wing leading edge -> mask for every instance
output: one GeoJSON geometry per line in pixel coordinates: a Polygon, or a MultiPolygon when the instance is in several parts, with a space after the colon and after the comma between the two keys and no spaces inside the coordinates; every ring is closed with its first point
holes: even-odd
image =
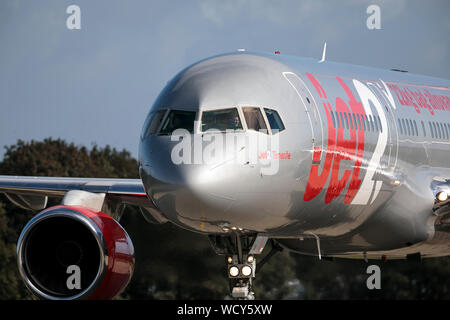
{"type": "MultiPolygon", "coordinates": [[[[119,220],[125,206],[128,205],[138,206],[143,214],[147,221],[160,223],[166,221],[165,217],[155,206],[152,200],[148,198],[143,185],[140,179],[82,178],[52,177],[22,176],[10,176],[0,175],[0,193],[4,193],[9,200],[15,204],[25,209],[32,210],[43,210],[47,205],[47,201],[48,197],[59,197],[63,198],[63,204],[69,193],[80,192],[84,192],[92,194],[97,194],[102,197],[102,210],[119,220]]],[[[77,197],[82,200],[85,196],[77,197]]],[[[70,199],[74,199],[73,194],[70,199]]]]}
{"type": "Polygon", "coordinates": [[[126,179],[94,178],[77,178],[55,177],[18,176],[0,176],[0,192],[29,195],[54,196],[64,196],[66,192],[73,190],[81,190],[94,193],[104,193],[117,195],[138,196],[146,196],[145,190],[140,179],[126,179]]]}

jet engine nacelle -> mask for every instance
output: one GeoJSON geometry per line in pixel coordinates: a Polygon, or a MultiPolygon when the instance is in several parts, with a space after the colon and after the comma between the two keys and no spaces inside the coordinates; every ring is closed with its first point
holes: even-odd
{"type": "Polygon", "coordinates": [[[134,269],[134,250],[132,242],[125,230],[110,216],[101,212],[95,212],[82,206],[54,206],[43,211],[30,220],[21,233],[17,247],[18,264],[20,273],[28,288],[38,297],[42,299],[62,300],[79,299],[111,299],[117,295],[126,287],[130,280],[134,269]]]}

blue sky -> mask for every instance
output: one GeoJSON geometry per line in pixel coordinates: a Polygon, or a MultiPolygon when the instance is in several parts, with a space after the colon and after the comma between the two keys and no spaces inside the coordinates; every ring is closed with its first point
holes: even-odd
{"type": "MultiPolygon", "coordinates": [[[[450,21],[449,17],[450,1],[393,0],[387,1],[343,0],[338,1],[202,0],[177,1],[95,0],[49,1],[1,0],[0,5],[0,146],[15,144],[19,140],[41,140],[47,137],[61,138],[79,145],[92,146],[93,142],[101,146],[108,144],[119,149],[125,148],[137,157],[139,132],[148,110],[164,86],[180,69],[205,57],[242,48],[249,50],[271,52],[278,50],[285,54],[320,58],[323,42],[327,40],[327,60],[358,64],[388,69],[393,68],[449,79],[450,21]],[[67,30],[66,25],[66,8],[73,3],[81,8],[81,30],[67,30]],[[370,30],[366,27],[367,7],[371,4],[378,4],[381,10],[381,30],[370,30]]],[[[4,151],[1,147],[0,158],[4,151]]]]}

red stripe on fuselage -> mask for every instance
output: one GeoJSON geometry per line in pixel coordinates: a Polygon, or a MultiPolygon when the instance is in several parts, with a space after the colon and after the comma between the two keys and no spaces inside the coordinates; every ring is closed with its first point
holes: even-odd
{"type": "MultiPolygon", "coordinates": [[[[344,203],[349,204],[353,199],[362,182],[359,178],[359,174],[362,163],[365,143],[364,139],[365,135],[364,127],[352,116],[359,114],[362,120],[366,116],[362,103],[357,100],[349,88],[340,77],[335,77],[345,92],[348,98],[348,106],[342,98],[338,97],[335,98],[336,115],[346,113],[350,118],[349,120],[352,125],[348,128],[351,136],[348,140],[344,139],[344,123],[335,127],[331,117],[332,107],[328,101],[322,101],[327,120],[328,142],[322,171],[319,175],[319,168],[320,164],[312,163],[304,195],[304,201],[309,201],[316,197],[323,189],[327,181],[331,170],[331,176],[328,188],[325,197],[325,203],[329,203],[341,194],[347,185],[349,185],[347,192],[344,199],[344,203]],[[339,179],[339,173],[340,165],[342,160],[354,160],[354,164],[352,169],[345,170],[341,179],[339,179]]],[[[308,73],[306,75],[316,90],[320,98],[325,99],[327,98],[325,91],[316,78],[312,74],[308,73]]],[[[319,147],[315,147],[313,153],[313,161],[316,162],[320,161],[323,150],[319,147]]],[[[336,122],[340,122],[337,117],[336,122]]]]}
{"type": "MultiPolygon", "coordinates": [[[[346,186],[351,174],[351,170],[345,170],[341,179],[339,179],[339,174],[340,164],[342,160],[352,160],[355,154],[356,144],[356,135],[355,128],[349,127],[350,137],[348,140],[344,139],[344,130],[342,125],[337,130],[336,151],[334,155],[331,177],[325,198],[325,203],[330,203],[334,198],[338,197],[346,186]]],[[[337,112],[346,113],[350,114],[350,110],[342,99],[338,97],[335,102],[337,112]]],[[[328,124],[328,129],[331,127],[328,124]]],[[[350,117],[350,123],[352,120],[350,117]]]]}
{"type": "MultiPolygon", "coordinates": [[[[324,164],[324,166],[321,173],[319,173],[319,164],[312,164],[304,195],[304,201],[309,201],[316,197],[322,190],[328,178],[332,163],[335,144],[335,135],[336,135],[330,112],[331,110],[331,106],[329,102],[323,102],[323,106],[326,114],[328,127],[328,140],[324,164]]],[[[308,78],[313,84],[319,95],[320,96],[326,97],[326,94],[322,87],[312,74],[307,74],[308,78]]],[[[322,151],[320,147],[314,147],[313,160],[316,161],[320,161],[322,151]]]]}
{"type": "Polygon", "coordinates": [[[313,75],[309,73],[306,73],[307,76],[315,88],[321,98],[327,98],[327,96],[323,88],[313,75]]]}
{"type": "MultiPolygon", "coordinates": [[[[344,202],[347,204],[351,203],[354,197],[362,182],[359,178],[360,167],[361,167],[363,157],[365,142],[365,135],[364,126],[361,126],[360,130],[358,130],[358,142],[355,163],[354,165],[352,178],[348,189],[345,198],[344,202]]],[[[340,84],[346,93],[349,99],[349,105],[353,114],[359,114],[365,117],[365,112],[362,103],[356,100],[352,92],[345,83],[340,77],[335,77],[340,84]]]]}

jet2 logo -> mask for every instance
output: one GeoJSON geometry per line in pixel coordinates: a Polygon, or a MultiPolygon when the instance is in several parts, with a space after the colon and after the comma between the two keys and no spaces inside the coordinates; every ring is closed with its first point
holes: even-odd
{"type": "MultiPolygon", "coordinates": [[[[324,89],[315,77],[311,74],[307,73],[308,78],[321,98],[321,103],[325,111],[328,130],[327,145],[326,150],[322,150],[319,146],[314,148],[311,168],[304,195],[304,201],[310,201],[319,195],[329,179],[329,184],[325,196],[324,202],[329,203],[339,196],[344,190],[348,186],[344,199],[344,204],[359,204],[364,205],[368,203],[373,192],[371,203],[375,200],[380,190],[383,181],[373,181],[374,175],[386,148],[388,127],[385,113],[379,100],[369,87],[354,78],[352,81],[361,101],[358,101],[347,85],[339,76],[335,78],[346,94],[346,98],[335,97],[334,110],[324,89]],[[374,106],[380,119],[383,130],[379,132],[378,139],[370,161],[364,161],[365,175],[361,181],[360,177],[361,165],[363,164],[365,143],[365,135],[367,120],[374,119],[370,103],[374,106]],[[337,126],[333,125],[332,110],[337,114],[348,114],[354,124],[348,128],[350,135],[349,139],[344,139],[344,132],[343,125],[337,126]],[[352,170],[345,170],[340,174],[340,165],[343,160],[353,161],[352,170]],[[323,167],[320,171],[320,162],[323,162],[323,167]]],[[[381,81],[384,87],[384,91],[379,88],[394,109],[395,105],[391,94],[385,83],[381,81]]]]}

